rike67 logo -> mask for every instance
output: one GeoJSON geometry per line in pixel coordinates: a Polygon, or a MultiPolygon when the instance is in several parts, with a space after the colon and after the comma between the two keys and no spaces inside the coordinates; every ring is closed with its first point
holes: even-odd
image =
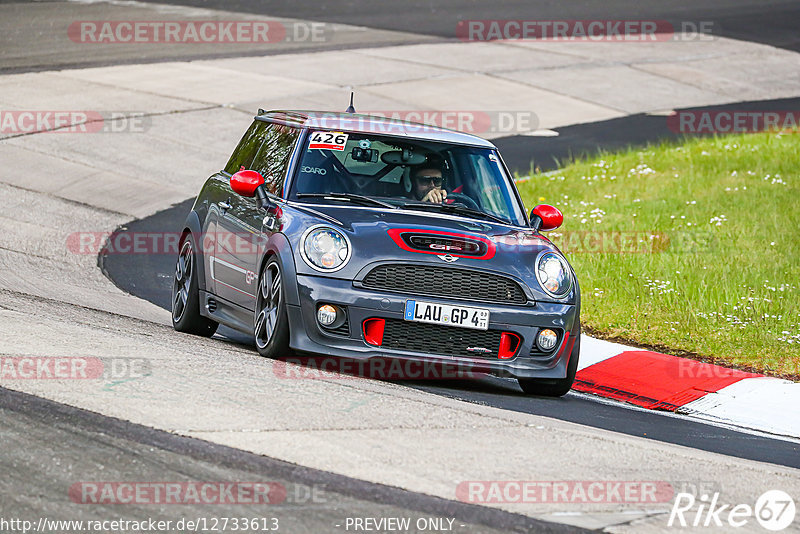
{"type": "Polygon", "coordinates": [[[670,527],[712,527],[729,529],[743,527],[751,523],[753,517],[765,529],[772,531],[780,531],[785,529],[793,523],[796,513],[795,503],[791,496],[780,490],[770,490],[761,495],[756,501],[754,506],[747,504],[732,505],[720,503],[720,493],[715,493],[710,497],[705,494],[698,499],[690,493],[677,493],[667,524],[670,527]]]}

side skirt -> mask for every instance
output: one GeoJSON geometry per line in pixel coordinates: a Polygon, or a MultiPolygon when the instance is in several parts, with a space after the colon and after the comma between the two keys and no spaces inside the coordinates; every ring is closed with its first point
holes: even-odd
{"type": "Polygon", "coordinates": [[[200,304],[200,310],[201,314],[223,325],[249,335],[253,335],[254,322],[253,311],[244,308],[208,292],[199,290],[200,304]]]}

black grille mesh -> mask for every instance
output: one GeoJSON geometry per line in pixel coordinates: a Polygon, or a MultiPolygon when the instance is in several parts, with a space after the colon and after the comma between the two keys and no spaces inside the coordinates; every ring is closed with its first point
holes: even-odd
{"type": "Polygon", "coordinates": [[[501,332],[491,330],[487,331],[446,326],[418,323],[394,319],[387,319],[385,324],[382,347],[392,349],[442,355],[477,358],[497,358],[500,342],[501,332]],[[490,353],[473,352],[465,349],[469,347],[474,347],[490,349],[490,353]]]}
{"type": "Polygon", "coordinates": [[[336,335],[350,337],[349,318],[346,309],[343,309],[345,315],[345,319],[343,323],[339,326],[335,328],[322,327],[325,332],[336,335]]]}
{"type": "Polygon", "coordinates": [[[461,269],[416,265],[381,265],[369,272],[362,282],[366,288],[405,292],[404,293],[458,298],[486,302],[524,304],[527,300],[523,291],[517,283],[504,277],[482,272],[461,269]]]}

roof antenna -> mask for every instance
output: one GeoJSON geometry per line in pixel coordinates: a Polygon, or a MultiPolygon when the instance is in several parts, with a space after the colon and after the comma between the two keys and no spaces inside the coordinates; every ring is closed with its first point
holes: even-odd
{"type": "Polygon", "coordinates": [[[355,113],[355,109],[353,104],[354,92],[351,91],[350,104],[348,108],[346,109],[346,113],[355,113]]]}

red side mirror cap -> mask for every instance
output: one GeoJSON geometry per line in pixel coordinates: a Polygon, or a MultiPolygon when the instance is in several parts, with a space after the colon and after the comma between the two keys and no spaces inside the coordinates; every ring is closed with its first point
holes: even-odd
{"type": "Polygon", "coordinates": [[[245,197],[254,197],[256,193],[256,189],[265,183],[265,181],[261,174],[253,170],[241,170],[232,175],[230,182],[232,190],[238,194],[245,197]]]}
{"type": "Polygon", "coordinates": [[[541,231],[548,231],[556,229],[562,225],[563,221],[563,215],[560,210],[552,206],[544,204],[540,204],[533,209],[530,216],[532,226],[537,227],[535,222],[537,217],[541,222],[538,228],[541,231]]]}

